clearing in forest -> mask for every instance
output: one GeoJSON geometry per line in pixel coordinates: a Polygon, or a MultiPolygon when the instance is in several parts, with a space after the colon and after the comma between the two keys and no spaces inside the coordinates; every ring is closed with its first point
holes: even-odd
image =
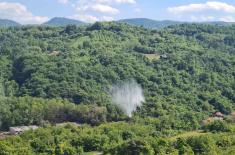
{"type": "Polygon", "coordinates": [[[174,141],[178,139],[179,138],[186,138],[198,136],[209,134],[211,133],[202,132],[204,131],[200,130],[197,130],[199,131],[193,131],[187,132],[174,136],[170,138],[169,139],[169,140],[174,141]]]}
{"type": "Polygon", "coordinates": [[[155,60],[159,60],[160,59],[160,55],[158,54],[144,54],[145,58],[146,57],[151,61],[155,60]]]}

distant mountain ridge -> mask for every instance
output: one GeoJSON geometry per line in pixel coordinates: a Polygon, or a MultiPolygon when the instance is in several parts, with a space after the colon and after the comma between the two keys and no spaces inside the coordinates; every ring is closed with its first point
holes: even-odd
{"type": "Polygon", "coordinates": [[[0,27],[13,27],[20,26],[22,25],[12,20],[4,19],[0,19],[0,27]]]}
{"type": "MultiPolygon", "coordinates": [[[[186,24],[186,23],[190,24],[194,23],[203,24],[209,24],[223,26],[235,24],[235,23],[231,22],[216,21],[208,22],[187,22],[177,21],[167,20],[159,21],[151,19],[145,18],[132,18],[128,19],[123,19],[115,21],[114,22],[130,24],[131,25],[137,26],[141,26],[145,28],[154,29],[159,29],[164,28],[170,26],[181,24],[186,24]]],[[[40,25],[45,26],[52,26],[56,27],[59,26],[63,27],[69,25],[75,25],[79,26],[83,25],[85,25],[89,24],[78,20],[61,17],[55,17],[46,22],[40,25]]],[[[22,26],[22,25],[14,21],[6,19],[0,19],[0,27],[9,27],[22,26]]]]}
{"type": "Polygon", "coordinates": [[[187,23],[185,22],[174,21],[168,20],[158,21],[146,18],[133,18],[129,19],[123,19],[118,21],[118,22],[123,23],[125,23],[137,26],[142,26],[146,28],[157,29],[162,28],[173,25],[187,23]]]}
{"type": "Polygon", "coordinates": [[[133,18],[129,19],[124,19],[117,21],[121,23],[125,23],[136,26],[143,26],[144,28],[157,29],[166,27],[174,25],[183,24],[194,24],[192,23],[201,24],[209,24],[223,26],[235,24],[234,22],[227,22],[219,21],[203,22],[190,22],[176,21],[168,20],[158,21],[146,18],[133,18]]]}
{"type": "Polygon", "coordinates": [[[74,25],[78,25],[78,26],[86,24],[86,23],[83,22],[78,20],[71,19],[60,17],[57,17],[53,18],[46,22],[41,25],[50,26],[61,26],[74,25]]]}

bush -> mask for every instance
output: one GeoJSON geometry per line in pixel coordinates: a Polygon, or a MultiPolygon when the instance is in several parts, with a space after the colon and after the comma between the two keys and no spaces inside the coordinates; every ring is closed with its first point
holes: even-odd
{"type": "Polygon", "coordinates": [[[228,125],[225,121],[217,120],[219,121],[215,121],[205,126],[204,125],[204,129],[205,131],[216,132],[227,132],[231,131],[231,130],[228,125]]]}
{"type": "Polygon", "coordinates": [[[221,138],[221,136],[218,141],[216,143],[217,147],[222,148],[227,148],[231,146],[232,144],[232,142],[230,138],[226,137],[221,138]]]}
{"type": "Polygon", "coordinates": [[[179,155],[193,155],[194,154],[192,148],[188,145],[186,140],[182,138],[178,138],[176,142],[175,141],[175,146],[178,151],[179,155]]]}
{"type": "Polygon", "coordinates": [[[191,146],[192,149],[195,154],[204,154],[206,155],[210,153],[215,152],[215,144],[214,140],[209,137],[205,136],[201,136],[197,137],[193,137],[188,139],[187,142],[189,146],[191,146]]]}
{"type": "Polygon", "coordinates": [[[125,143],[121,145],[120,145],[112,150],[110,153],[114,155],[152,155],[154,154],[154,150],[153,149],[147,142],[140,140],[132,140],[130,141],[125,143]]]}

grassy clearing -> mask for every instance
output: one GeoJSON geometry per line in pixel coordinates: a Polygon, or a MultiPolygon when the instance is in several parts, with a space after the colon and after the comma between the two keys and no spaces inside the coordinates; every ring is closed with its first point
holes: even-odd
{"type": "Polygon", "coordinates": [[[76,48],[80,45],[82,45],[84,41],[89,41],[89,37],[85,36],[83,37],[78,38],[80,39],[75,39],[71,42],[70,46],[76,48]]]}
{"type": "Polygon", "coordinates": [[[200,130],[196,131],[192,131],[180,134],[169,138],[170,141],[175,141],[179,138],[186,138],[198,136],[210,134],[212,133],[206,133],[200,130]]]}
{"type": "Polygon", "coordinates": [[[144,54],[144,56],[145,56],[151,61],[155,60],[159,60],[160,59],[160,55],[156,54],[144,54]]]}
{"type": "Polygon", "coordinates": [[[100,152],[86,152],[88,153],[84,153],[84,155],[102,155],[102,153],[100,152]]]}

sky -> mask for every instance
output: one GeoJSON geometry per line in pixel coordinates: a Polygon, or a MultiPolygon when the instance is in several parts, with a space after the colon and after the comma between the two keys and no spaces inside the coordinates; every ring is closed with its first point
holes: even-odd
{"type": "Polygon", "coordinates": [[[64,17],[68,18],[75,19],[86,22],[91,23],[98,21],[109,21],[121,19],[132,18],[148,18],[156,20],[165,20],[188,21],[200,22],[211,21],[218,21],[235,22],[235,0],[163,0],[0,0],[0,19],[8,19],[16,21],[22,24],[40,24],[49,20],[54,17],[64,17]]]}

